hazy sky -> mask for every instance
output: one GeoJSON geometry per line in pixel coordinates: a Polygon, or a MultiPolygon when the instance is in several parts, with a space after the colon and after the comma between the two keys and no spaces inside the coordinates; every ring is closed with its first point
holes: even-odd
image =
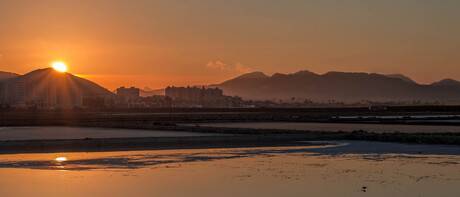
{"type": "Polygon", "coordinates": [[[430,83],[446,77],[460,80],[460,0],[434,0],[319,0],[315,1],[275,0],[167,0],[163,1],[145,0],[103,0],[54,1],[0,0],[0,69],[22,74],[38,68],[48,67],[52,61],[65,61],[69,67],[69,72],[86,77],[110,89],[123,85],[128,86],[133,85],[141,87],[161,88],[167,85],[178,85],[218,83],[248,71],[262,71],[270,75],[276,72],[291,73],[300,70],[308,70],[319,73],[331,71],[402,73],[421,83],[430,83]]]}

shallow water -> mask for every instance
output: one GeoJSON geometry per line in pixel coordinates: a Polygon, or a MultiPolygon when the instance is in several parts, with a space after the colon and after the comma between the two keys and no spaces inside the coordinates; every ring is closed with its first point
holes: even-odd
{"type": "Polygon", "coordinates": [[[358,116],[333,116],[333,118],[344,119],[385,119],[396,119],[415,118],[459,118],[460,116],[459,114],[443,115],[439,115],[433,114],[435,115],[417,115],[399,116],[358,116]]]}
{"type": "Polygon", "coordinates": [[[204,149],[107,152],[27,154],[0,155],[0,196],[458,196],[458,185],[460,185],[460,146],[412,145],[392,143],[370,142],[336,141],[336,145],[255,148],[204,149]],[[56,158],[66,158],[66,161],[57,161],[56,158]]]}
{"type": "Polygon", "coordinates": [[[212,134],[192,132],[168,131],[149,130],[131,129],[98,128],[82,127],[0,127],[0,141],[5,140],[27,140],[50,139],[73,139],[96,138],[126,138],[149,137],[179,137],[202,136],[211,136],[222,135],[220,134],[212,134]]]}
{"type": "Polygon", "coordinates": [[[308,123],[286,122],[249,122],[247,123],[206,123],[200,124],[200,126],[219,127],[243,128],[266,129],[287,129],[298,130],[321,131],[329,131],[334,132],[339,131],[350,132],[358,130],[363,130],[371,132],[382,133],[391,133],[396,131],[406,133],[420,133],[418,132],[427,133],[452,132],[460,132],[460,126],[442,126],[438,125],[434,126],[426,125],[401,125],[379,124],[363,124],[341,123],[308,123]]]}

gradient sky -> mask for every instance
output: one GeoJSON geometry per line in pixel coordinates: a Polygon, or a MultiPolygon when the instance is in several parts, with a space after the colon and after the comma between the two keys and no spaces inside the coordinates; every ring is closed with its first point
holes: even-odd
{"type": "Polygon", "coordinates": [[[460,0],[387,0],[383,1],[361,0],[317,0],[313,1],[281,0],[167,0],[163,1],[145,0],[80,0],[76,1],[0,0],[0,69],[23,74],[35,69],[47,67],[54,61],[66,62],[71,73],[78,74],[111,89],[121,86],[131,86],[161,88],[167,85],[207,84],[220,82],[245,72],[262,71],[270,75],[276,73],[291,73],[300,70],[308,70],[319,73],[330,71],[402,73],[421,83],[429,83],[445,78],[460,79],[460,0]]]}

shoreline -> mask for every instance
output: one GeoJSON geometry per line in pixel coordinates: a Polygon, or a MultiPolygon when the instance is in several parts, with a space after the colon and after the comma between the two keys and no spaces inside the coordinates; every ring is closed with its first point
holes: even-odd
{"type": "Polygon", "coordinates": [[[443,132],[435,133],[403,133],[399,132],[379,133],[370,132],[363,130],[356,130],[351,132],[337,131],[314,131],[304,130],[282,129],[239,128],[219,127],[183,126],[185,125],[160,125],[144,123],[140,122],[136,123],[123,123],[119,122],[117,123],[100,123],[84,124],[79,126],[88,127],[121,128],[126,129],[140,129],[153,130],[176,131],[181,131],[205,133],[228,134],[261,135],[275,135],[279,137],[287,135],[299,135],[308,136],[309,140],[327,140],[331,139],[336,140],[361,140],[370,141],[393,142],[409,143],[428,144],[439,144],[460,145],[460,133],[443,132]]]}
{"type": "MultiPolygon", "coordinates": [[[[235,135],[233,136],[210,136],[188,137],[152,137],[130,138],[108,138],[86,139],[48,140],[18,140],[0,141],[0,154],[35,153],[70,152],[93,152],[116,151],[147,150],[187,149],[220,148],[234,148],[257,147],[297,146],[320,145],[329,145],[330,143],[317,142],[313,143],[304,141],[317,141],[312,136],[306,135],[290,135],[286,136],[272,135],[235,135]]],[[[337,140],[331,136],[330,138],[324,138],[324,140],[337,140]]]]}
{"type": "Polygon", "coordinates": [[[392,142],[411,144],[429,144],[460,145],[460,133],[372,133],[364,131],[342,132],[311,131],[297,130],[271,129],[258,129],[215,127],[165,125],[124,123],[110,124],[91,124],[79,125],[79,127],[84,127],[124,129],[136,129],[146,131],[152,130],[207,133],[222,134],[227,134],[222,136],[187,136],[165,137],[141,137],[97,138],[64,139],[22,140],[0,140],[0,154],[29,153],[60,152],[84,152],[138,150],[192,149],[209,148],[227,148],[252,147],[285,146],[306,145],[306,143],[300,141],[320,141],[331,140],[342,141],[346,140],[361,141],[392,142]]]}

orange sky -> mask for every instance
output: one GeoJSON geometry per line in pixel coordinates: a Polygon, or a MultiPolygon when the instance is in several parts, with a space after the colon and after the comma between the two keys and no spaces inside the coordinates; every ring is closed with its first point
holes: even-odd
{"type": "Polygon", "coordinates": [[[169,85],[203,84],[218,83],[248,71],[262,71],[270,75],[276,72],[291,73],[300,70],[308,70],[319,73],[334,71],[392,73],[402,73],[421,83],[429,83],[445,78],[460,79],[460,0],[447,1],[413,0],[365,1],[321,0],[309,1],[239,0],[233,1],[199,0],[157,1],[143,0],[128,1],[120,0],[39,1],[31,0],[0,0],[0,69],[22,74],[35,69],[47,67],[54,61],[65,61],[69,67],[69,72],[84,76],[110,89],[122,86],[131,86],[159,88],[169,85]]]}

